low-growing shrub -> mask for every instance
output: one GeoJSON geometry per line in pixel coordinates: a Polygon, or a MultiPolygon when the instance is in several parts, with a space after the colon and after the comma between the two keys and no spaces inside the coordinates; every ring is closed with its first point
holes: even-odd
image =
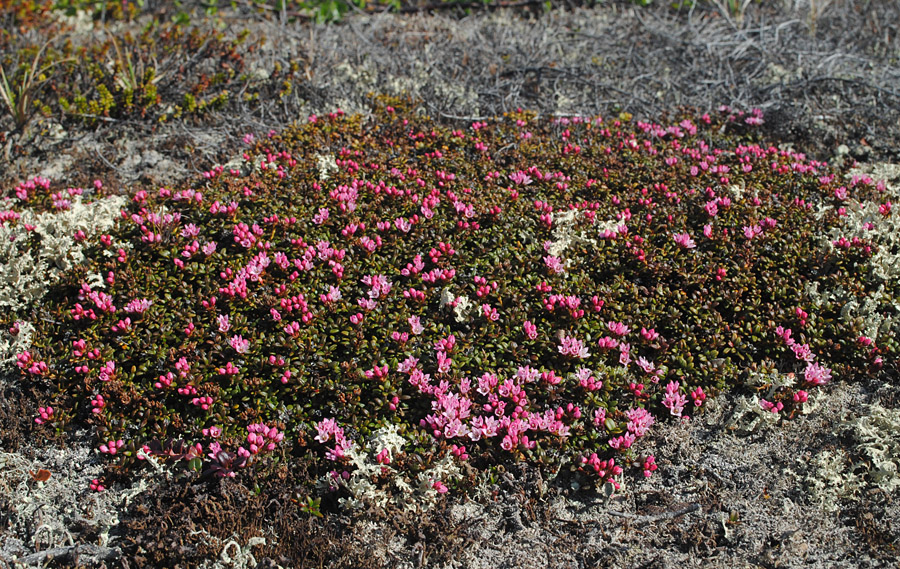
{"type": "MultiPolygon", "coordinates": [[[[869,260],[896,244],[873,228],[893,215],[889,189],[863,176],[847,181],[824,164],[756,141],[760,113],[690,116],[665,125],[615,118],[540,119],[525,111],[455,129],[416,115],[405,101],[376,99],[369,119],[337,112],[273,133],[246,136],[242,161],[208,171],[195,185],[138,192],[120,214],[115,229],[81,233],[84,258],[29,312],[8,313],[6,327],[27,319],[34,327],[30,347],[16,356],[22,380],[40,386],[46,395],[37,422],[58,430],[88,424],[96,431],[98,452],[110,455],[107,476],[91,485],[98,490],[148,461],[181,461],[199,477],[234,476],[264,456],[280,462],[299,455],[319,457],[320,489],[356,503],[416,494],[422,504],[453,487],[468,488],[483,470],[517,460],[578,472],[615,487],[624,475],[650,476],[656,458],[641,452],[640,437],[701,412],[705,401],[728,388],[755,395],[759,412],[788,417],[803,409],[810,389],[866,373],[896,377],[896,281],[886,280],[869,260]],[[843,222],[861,203],[872,218],[858,235],[843,222]],[[841,313],[852,302],[881,319],[876,327],[841,313]]],[[[60,207],[51,190],[33,185],[9,198],[3,223],[16,228],[25,209],[41,212],[60,207]]]]}

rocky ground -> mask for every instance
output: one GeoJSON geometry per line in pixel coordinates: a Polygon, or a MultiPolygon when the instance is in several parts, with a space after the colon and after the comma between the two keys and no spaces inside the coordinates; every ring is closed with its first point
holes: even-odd
{"type": "MultiPolygon", "coordinates": [[[[448,499],[431,512],[415,518],[389,511],[310,518],[291,500],[292,480],[303,475],[286,469],[260,496],[232,480],[213,487],[174,484],[170,471],[153,472],[130,487],[85,496],[82,490],[100,469],[83,435],[74,432],[51,441],[34,440],[32,420],[36,406],[27,388],[9,377],[0,381],[0,565],[119,567],[294,567],[898,567],[900,495],[874,467],[873,456],[900,458],[900,388],[896,377],[845,378],[822,390],[813,413],[774,425],[751,425],[738,400],[726,395],[693,422],[659,429],[644,449],[660,457],[658,473],[648,479],[630,480],[611,498],[569,478],[517,467],[471,502],[448,499]],[[45,482],[34,480],[39,468],[53,473],[45,482]]],[[[225,34],[247,29],[256,48],[244,58],[245,68],[265,78],[275,64],[302,56],[304,77],[289,95],[250,107],[239,102],[201,119],[160,124],[136,119],[103,121],[90,125],[40,116],[24,131],[0,121],[0,181],[5,189],[37,174],[74,187],[97,179],[124,192],[187,180],[238,153],[244,133],[263,133],[309,114],[335,110],[364,111],[367,92],[407,93],[421,100],[422,112],[446,121],[468,121],[522,107],[547,115],[631,113],[639,118],[657,119],[684,106],[707,112],[721,105],[765,110],[767,138],[831,162],[858,160],[865,167],[900,161],[900,6],[890,0],[751,3],[742,20],[708,5],[673,10],[668,4],[637,8],[628,2],[604,2],[594,7],[533,10],[350,15],[342,24],[326,26],[249,17],[237,8],[216,15],[225,34]]],[[[882,167],[878,171],[900,196],[900,170],[882,167]]],[[[91,36],[90,23],[80,22],[72,41],[91,36]]]]}

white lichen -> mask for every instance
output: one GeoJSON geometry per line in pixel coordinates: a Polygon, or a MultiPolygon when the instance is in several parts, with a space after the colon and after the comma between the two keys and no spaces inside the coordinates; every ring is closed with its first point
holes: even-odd
{"type": "Polygon", "coordinates": [[[448,288],[444,288],[441,293],[441,298],[440,303],[442,308],[449,305],[453,306],[454,316],[457,323],[462,323],[466,321],[470,312],[475,306],[468,297],[464,295],[457,297],[452,294],[448,288]]]}
{"type": "Polygon", "coordinates": [[[14,335],[9,330],[0,330],[0,370],[5,371],[11,371],[15,366],[17,355],[29,349],[35,328],[32,324],[26,321],[18,321],[18,333],[14,335]]]}
{"type": "Polygon", "coordinates": [[[323,155],[316,152],[315,156],[319,173],[319,181],[325,181],[330,177],[331,173],[339,171],[335,156],[330,154],[328,155],[323,155]]]}
{"type": "Polygon", "coordinates": [[[756,394],[751,397],[738,396],[735,409],[729,422],[730,426],[735,429],[746,432],[752,432],[762,429],[768,429],[778,424],[781,418],[781,414],[772,412],[763,408],[760,403],[760,399],[756,394]]]}
{"type": "Polygon", "coordinates": [[[887,409],[876,403],[865,408],[861,414],[843,422],[841,430],[851,438],[853,445],[846,449],[824,450],[815,455],[808,463],[808,473],[803,479],[813,501],[825,510],[832,512],[839,508],[839,500],[855,500],[861,491],[873,485],[888,493],[894,493],[900,486],[900,409],[887,409]]]}
{"type": "MultiPolygon", "coordinates": [[[[355,445],[346,453],[349,460],[347,475],[339,477],[340,483],[352,496],[338,500],[342,507],[352,510],[368,505],[384,508],[390,505],[412,511],[424,511],[433,506],[440,492],[435,486],[436,481],[443,483],[460,476],[459,468],[449,454],[437,461],[431,468],[419,473],[414,480],[390,465],[401,455],[405,441],[399,433],[397,425],[388,425],[375,432],[364,445],[355,445]],[[386,463],[379,463],[377,458],[385,449],[388,455],[386,463]]],[[[326,474],[320,481],[319,487],[329,487],[334,485],[338,479],[326,474]]]]}
{"type": "Polygon", "coordinates": [[[120,196],[111,197],[85,204],[80,196],[74,196],[70,209],[57,212],[36,214],[30,210],[24,210],[16,225],[0,224],[0,307],[8,307],[14,312],[19,312],[32,305],[43,296],[48,288],[66,271],[84,262],[83,246],[74,239],[75,233],[81,229],[88,237],[108,231],[115,223],[119,212],[126,202],[125,198],[120,196]],[[25,224],[32,225],[39,239],[34,247],[28,247],[29,237],[25,224]]]}
{"type": "Polygon", "coordinates": [[[833,512],[839,510],[839,500],[852,498],[858,491],[861,485],[859,477],[855,475],[850,467],[850,456],[841,448],[834,451],[825,450],[819,453],[808,462],[809,472],[805,477],[804,482],[813,502],[819,505],[824,511],[833,512]]]}
{"type": "Polygon", "coordinates": [[[887,409],[876,403],[868,408],[865,414],[845,423],[845,428],[851,432],[857,445],[857,449],[864,458],[862,465],[869,480],[884,491],[890,493],[900,488],[900,430],[900,409],[887,409]]]}

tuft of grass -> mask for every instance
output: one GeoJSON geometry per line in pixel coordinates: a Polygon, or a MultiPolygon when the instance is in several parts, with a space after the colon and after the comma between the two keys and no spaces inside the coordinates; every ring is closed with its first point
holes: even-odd
{"type": "MultiPolygon", "coordinates": [[[[302,499],[309,514],[318,514],[322,498],[351,505],[400,501],[425,507],[448,488],[464,491],[504,464],[523,461],[616,487],[624,476],[650,476],[656,459],[641,452],[641,436],[701,412],[706,401],[727,389],[753,395],[762,412],[787,417],[802,411],[809,395],[830,380],[896,371],[897,283],[879,277],[871,263],[891,241],[877,230],[892,214],[888,189],[866,177],[846,182],[825,164],[760,142],[753,133],[764,117],[723,108],[718,116],[686,116],[670,124],[592,117],[547,120],[524,111],[455,128],[416,115],[410,102],[377,97],[369,119],[337,112],[274,133],[244,136],[248,146],[238,166],[214,168],[190,186],[137,192],[107,234],[78,233],[83,256],[30,312],[5,311],[2,322],[14,334],[20,321],[34,325],[30,347],[16,356],[21,378],[44,393],[37,429],[93,428],[99,452],[109,457],[106,475],[91,484],[96,491],[150,462],[181,462],[186,477],[265,476],[268,468],[303,457],[320,481],[302,499]],[[847,226],[847,211],[871,203],[879,213],[860,227],[847,226]],[[865,300],[875,327],[842,308],[865,300]]],[[[20,211],[51,212],[66,208],[62,194],[32,183],[6,199],[5,223],[16,228],[20,211]]]]}
{"type": "Polygon", "coordinates": [[[44,56],[50,41],[46,41],[30,59],[30,64],[26,61],[13,66],[14,68],[8,76],[2,64],[0,64],[0,98],[13,118],[16,129],[21,129],[25,126],[31,115],[32,108],[31,104],[41,86],[49,80],[47,74],[57,66],[71,60],[66,58],[59,59],[52,61],[45,61],[44,56]]]}

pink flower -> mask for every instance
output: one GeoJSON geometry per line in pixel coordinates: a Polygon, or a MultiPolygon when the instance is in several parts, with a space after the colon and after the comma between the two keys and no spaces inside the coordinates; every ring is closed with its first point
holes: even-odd
{"type": "Polygon", "coordinates": [[[441,351],[437,351],[438,373],[448,373],[453,363],[453,360],[446,356],[445,352],[441,351]]]}
{"type": "Polygon", "coordinates": [[[119,449],[124,446],[124,441],[120,439],[116,441],[112,440],[107,441],[105,444],[101,444],[99,448],[100,452],[105,454],[116,455],[119,449]]]}
{"type": "Polygon", "coordinates": [[[677,244],[686,249],[692,249],[696,247],[696,244],[688,233],[684,233],[680,234],[674,234],[673,238],[676,243],[677,244]]]}
{"type": "Polygon", "coordinates": [[[609,337],[603,337],[598,340],[598,346],[604,350],[618,348],[619,343],[616,339],[609,337]]]}
{"type": "Polygon", "coordinates": [[[628,433],[608,440],[609,447],[619,450],[624,450],[630,448],[634,442],[636,438],[633,433],[628,433]]]}
{"type": "Polygon", "coordinates": [[[563,335],[560,340],[561,344],[558,348],[559,353],[575,358],[584,359],[590,356],[588,349],[584,346],[583,342],[573,337],[563,335]]]}
{"type": "Polygon", "coordinates": [[[481,308],[484,315],[488,320],[493,321],[497,321],[499,318],[499,314],[496,309],[491,307],[487,304],[483,304],[481,308]]]}
{"type": "Polygon", "coordinates": [[[424,330],[424,327],[422,325],[418,316],[412,316],[407,320],[410,325],[412,334],[417,335],[421,334],[424,330]]]}
{"type": "Polygon", "coordinates": [[[235,335],[230,338],[229,341],[230,344],[233,349],[240,354],[246,353],[249,349],[250,344],[249,340],[244,339],[241,335],[235,335]]]}
{"type": "Polygon", "coordinates": [[[615,335],[621,337],[627,335],[631,330],[623,323],[619,322],[609,321],[607,324],[607,328],[615,335]]]}
{"type": "Polygon", "coordinates": [[[642,327],[641,332],[642,337],[647,341],[650,342],[654,341],[659,338],[659,334],[652,328],[648,330],[648,329],[642,327]]]}
{"type": "Polygon", "coordinates": [[[320,443],[327,443],[335,433],[339,431],[343,434],[343,430],[338,427],[335,420],[332,418],[326,418],[319,422],[316,426],[318,434],[314,439],[320,443]]]}
{"type": "Polygon", "coordinates": [[[42,424],[51,420],[54,412],[54,408],[47,406],[49,407],[39,407],[38,410],[39,417],[35,418],[35,423],[42,424]]]}
{"type": "Polygon", "coordinates": [[[762,234],[763,230],[761,226],[757,224],[752,225],[754,226],[743,226],[743,232],[746,238],[750,240],[762,234]]]}
{"type": "Polygon", "coordinates": [[[330,213],[328,208],[319,208],[318,212],[313,218],[313,222],[318,225],[323,225],[329,217],[330,213]]]}
{"type": "Polygon", "coordinates": [[[691,392],[691,397],[693,400],[695,406],[698,407],[702,406],[703,403],[707,397],[702,388],[698,386],[695,390],[691,392]]]}
{"type": "Polygon", "coordinates": [[[653,471],[657,470],[658,466],[655,463],[655,459],[654,455],[648,455],[645,460],[643,464],[643,473],[645,477],[650,477],[653,471]]]}
{"type": "Polygon", "coordinates": [[[217,316],[218,327],[219,331],[223,333],[227,333],[230,329],[230,325],[229,316],[226,314],[217,316]]]}
{"type": "Polygon", "coordinates": [[[212,438],[218,438],[222,432],[220,428],[216,426],[214,426],[207,429],[203,429],[201,433],[205,436],[208,436],[212,438]]]}
{"type": "Polygon", "coordinates": [[[511,181],[518,185],[528,185],[532,183],[533,179],[523,171],[519,170],[519,171],[513,173],[508,176],[511,181]]]}
{"type": "Polygon", "coordinates": [[[663,405],[669,410],[671,415],[678,417],[681,416],[683,409],[687,402],[687,397],[679,392],[680,385],[679,382],[670,382],[666,387],[666,392],[663,399],[663,405]]]}
{"type": "Polygon", "coordinates": [[[626,417],[630,420],[627,424],[627,430],[632,433],[637,437],[641,437],[647,434],[651,426],[655,423],[655,419],[652,414],[645,409],[641,408],[634,408],[626,412],[626,417]]]}
{"type": "Polygon", "coordinates": [[[565,268],[563,262],[557,257],[548,255],[543,258],[544,263],[552,272],[556,274],[560,274],[565,272],[565,268]]]}
{"type": "Polygon", "coordinates": [[[823,385],[832,379],[831,370],[816,363],[809,363],[804,373],[804,377],[807,382],[814,385],[823,385]]]}

